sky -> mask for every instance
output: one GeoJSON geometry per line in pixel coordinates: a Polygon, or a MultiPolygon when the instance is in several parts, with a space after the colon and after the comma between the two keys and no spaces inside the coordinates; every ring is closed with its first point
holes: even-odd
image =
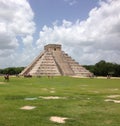
{"type": "Polygon", "coordinates": [[[66,52],[70,56],[82,65],[91,65],[103,60],[110,62],[116,63],[120,64],[120,4],[120,0],[0,0],[0,68],[25,66],[29,65],[44,49],[44,46],[48,44],[62,44],[62,50],[66,52]]]}

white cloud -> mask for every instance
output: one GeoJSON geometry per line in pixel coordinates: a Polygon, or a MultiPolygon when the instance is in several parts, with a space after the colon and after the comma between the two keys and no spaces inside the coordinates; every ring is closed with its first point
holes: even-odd
{"type": "MultiPolygon", "coordinates": [[[[85,20],[81,21],[79,19],[74,23],[70,21],[63,20],[61,25],[58,25],[60,21],[53,22],[53,27],[48,27],[46,24],[40,32],[40,36],[36,43],[36,47],[33,47],[33,34],[35,31],[35,24],[33,20],[34,14],[27,0],[0,0],[0,67],[17,66],[24,66],[30,63],[35,55],[37,56],[39,50],[43,50],[44,45],[51,43],[58,43],[62,44],[64,52],[66,52],[82,64],[93,64],[103,59],[111,62],[115,62],[120,63],[120,58],[119,60],[120,52],[120,0],[105,0],[107,1],[100,0],[99,5],[101,6],[93,8],[89,13],[89,17],[85,20]]],[[[74,2],[74,0],[66,0],[69,2],[74,2]]]]}
{"type": "MultiPolygon", "coordinates": [[[[32,50],[32,44],[33,38],[32,36],[35,31],[35,24],[33,20],[34,16],[34,14],[27,0],[0,0],[0,67],[5,67],[14,65],[14,66],[18,65],[18,61],[20,65],[21,60],[20,59],[26,50],[27,48],[25,47],[31,47],[31,52],[32,50]],[[20,52],[16,51],[20,49],[22,44],[23,46],[23,51],[19,53],[20,52]]],[[[25,60],[24,63],[26,62],[25,60]]]]}
{"type": "Polygon", "coordinates": [[[73,23],[69,21],[63,20],[62,25],[59,25],[59,26],[55,23],[54,22],[53,27],[49,27],[45,26],[43,28],[41,32],[40,30],[40,37],[37,42],[37,46],[41,47],[40,48],[46,44],[51,43],[61,43],[63,46],[63,50],[67,51],[67,53],[73,57],[82,64],[92,64],[104,59],[111,62],[115,62],[120,63],[119,54],[120,56],[120,1],[118,0],[107,0],[105,1],[100,1],[100,6],[94,8],[89,12],[89,16],[86,20],[82,21],[77,20],[73,25],[73,23]]]}
{"type": "Polygon", "coordinates": [[[34,38],[30,35],[27,35],[24,39],[23,37],[23,42],[25,46],[29,46],[32,45],[33,39],[34,38]]]}

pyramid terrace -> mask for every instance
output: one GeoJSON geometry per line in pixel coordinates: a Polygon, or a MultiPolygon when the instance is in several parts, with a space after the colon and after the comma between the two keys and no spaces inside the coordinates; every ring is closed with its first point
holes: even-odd
{"type": "Polygon", "coordinates": [[[93,73],[91,73],[82,66],[66,53],[63,51],[61,45],[57,44],[49,44],[45,46],[44,47],[44,51],[40,53],[40,55],[29,65],[22,71],[20,75],[24,75],[41,76],[82,76],[87,77],[91,75],[93,73]]]}

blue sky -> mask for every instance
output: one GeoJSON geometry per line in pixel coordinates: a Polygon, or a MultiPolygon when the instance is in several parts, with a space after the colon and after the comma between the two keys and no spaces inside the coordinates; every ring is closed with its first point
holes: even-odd
{"type": "Polygon", "coordinates": [[[39,35],[39,31],[42,30],[42,29],[44,25],[51,26],[54,24],[52,23],[57,21],[59,25],[61,24],[63,19],[73,22],[76,22],[76,20],[85,20],[88,16],[90,10],[96,6],[98,6],[98,0],[39,0],[33,1],[35,0],[29,0],[30,5],[34,13],[34,20],[37,27],[35,32],[34,37],[35,41],[37,39],[39,35]]]}
{"type": "Polygon", "coordinates": [[[43,25],[48,24],[46,25],[51,25],[52,23],[53,22],[57,20],[62,21],[64,19],[71,21],[73,21],[73,22],[77,20],[78,19],[83,20],[87,18],[88,16],[89,11],[94,7],[98,5],[98,0],[76,0],[76,2],[72,5],[70,5],[70,2],[72,2],[72,0],[68,1],[62,0],[39,0],[35,1],[33,0],[29,0],[29,2],[35,14],[35,18],[34,19],[37,25],[41,27],[42,29],[43,25]]]}
{"type": "Polygon", "coordinates": [[[33,0],[29,0],[30,5],[34,13],[35,14],[34,19],[35,22],[37,27],[36,28],[36,34],[34,35],[39,35],[38,33],[42,28],[44,25],[51,26],[52,26],[53,22],[58,21],[60,26],[60,23],[61,25],[63,19],[73,22],[76,22],[76,20],[85,20],[88,16],[90,10],[96,6],[98,6],[98,0],[36,0],[38,1],[33,0]]]}
{"type": "Polygon", "coordinates": [[[45,45],[50,43],[57,44],[61,44],[63,50],[71,56],[77,61],[81,64],[94,64],[101,60],[105,60],[109,62],[120,63],[119,54],[120,56],[120,0],[0,0],[0,28],[1,26],[0,33],[0,68],[10,67],[15,66],[25,66],[31,63],[34,58],[42,51],[45,45]]]}

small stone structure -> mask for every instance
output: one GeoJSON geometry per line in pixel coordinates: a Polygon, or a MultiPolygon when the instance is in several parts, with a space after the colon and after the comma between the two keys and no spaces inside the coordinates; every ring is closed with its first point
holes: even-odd
{"type": "Polygon", "coordinates": [[[73,59],[67,54],[65,52],[61,50],[61,45],[57,44],[49,44],[44,47],[44,51],[28,66],[22,71],[20,75],[24,75],[41,76],[83,76],[88,77],[92,75],[92,73],[91,73],[83,67],[77,62],[73,59]]]}

